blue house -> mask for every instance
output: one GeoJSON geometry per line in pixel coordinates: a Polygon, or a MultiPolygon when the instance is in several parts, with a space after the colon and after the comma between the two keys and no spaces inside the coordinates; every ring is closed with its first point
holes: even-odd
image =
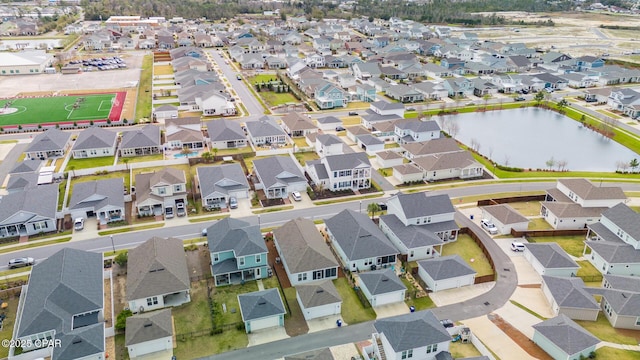
{"type": "Polygon", "coordinates": [[[578,58],[574,59],[577,72],[578,71],[585,71],[596,68],[600,68],[604,66],[605,62],[603,59],[592,56],[583,56],[578,58]]]}
{"type": "Polygon", "coordinates": [[[356,86],[356,96],[359,101],[368,102],[374,102],[376,99],[376,91],[375,87],[372,86],[367,84],[357,83],[356,86]]]}
{"type": "Polygon", "coordinates": [[[348,101],[346,93],[342,90],[330,83],[326,83],[317,87],[314,93],[314,100],[321,110],[328,109],[332,109],[338,107],[346,107],[348,101]]]}
{"type": "Polygon", "coordinates": [[[465,65],[465,61],[460,59],[454,58],[442,58],[440,64],[443,67],[450,69],[456,66],[459,66],[464,67],[465,65]]]}
{"type": "Polygon", "coordinates": [[[230,218],[226,218],[215,223],[206,230],[207,240],[212,262],[211,268],[216,286],[221,286],[235,284],[241,284],[247,281],[260,279],[268,277],[267,248],[258,225],[251,226],[248,222],[230,218]]]}

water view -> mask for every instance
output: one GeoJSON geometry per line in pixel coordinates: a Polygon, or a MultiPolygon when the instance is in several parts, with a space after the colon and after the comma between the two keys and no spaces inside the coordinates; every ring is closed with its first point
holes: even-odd
{"type": "Polygon", "coordinates": [[[529,169],[548,169],[547,161],[553,159],[553,169],[557,171],[559,167],[574,171],[588,171],[611,172],[615,171],[617,162],[629,162],[635,158],[640,159],[639,155],[618,143],[584,127],[578,122],[558,113],[548,110],[531,107],[519,109],[461,114],[435,118],[446,132],[453,124],[457,124],[457,132],[455,138],[501,165],[529,169]]]}

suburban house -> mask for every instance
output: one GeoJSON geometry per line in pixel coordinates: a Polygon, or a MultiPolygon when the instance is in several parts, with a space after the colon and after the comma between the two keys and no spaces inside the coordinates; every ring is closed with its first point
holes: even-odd
{"type": "Polygon", "coordinates": [[[423,170],[423,180],[428,181],[434,181],[457,178],[464,179],[478,178],[483,176],[484,166],[473,158],[472,154],[464,149],[456,152],[450,152],[423,156],[413,159],[413,163],[423,170]]]}
{"type": "Polygon", "coordinates": [[[167,238],[153,237],[134,248],[129,250],[127,266],[126,299],[130,310],[134,313],[143,312],[181,305],[190,301],[190,280],[186,257],[182,240],[175,238],[167,238]]]}
{"type": "Polygon", "coordinates": [[[343,147],[345,144],[338,136],[331,134],[317,134],[315,137],[315,142],[313,143],[316,153],[321,157],[343,154],[344,150],[343,147]]]}
{"type": "Polygon", "coordinates": [[[594,295],[585,289],[586,286],[581,278],[577,277],[557,277],[544,275],[542,278],[542,290],[552,310],[555,315],[563,314],[572,319],[577,320],[583,320],[596,321],[600,310],[600,304],[595,300],[594,295]]]}
{"type": "Polygon", "coordinates": [[[59,192],[57,183],[29,188],[22,191],[12,192],[2,196],[0,203],[0,238],[27,236],[57,231],[57,222],[56,215],[59,192]]]}
{"type": "Polygon", "coordinates": [[[279,290],[275,288],[249,293],[239,294],[238,298],[242,319],[244,323],[246,333],[250,333],[261,330],[284,326],[284,316],[286,312],[279,290]]]}
{"type": "Polygon", "coordinates": [[[337,275],[339,264],[333,255],[328,245],[316,227],[313,221],[308,219],[298,218],[289,221],[273,231],[273,240],[286,272],[292,286],[295,286],[325,279],[337,279],[337,275]]]}
{"type": "Polygon", "coordinates": [[[71,134],[58,129],[52,128],[41,133],[35,136],[31,142],[25,150],[26,158],[31,159],[38,159],[42,160],[54,157],[62,157],[70,146],[71,144],[71,134]]]}
{"type": "Polygon", "coordinates": [[[163,310],[141,313],[131,316],[126,319],[125,343],[130,358],[133,359],[139,357],[159,355],[165,352],[172,354],[174,345],[173,338],[173,325],[171,309],[163,309],[163,310]]]}
{"type": "Polygon", "coordinates": [[[159,120],[173,118],[177,118],[178,116],[178,107],[173,105],[162,105],[153,109],[153,117],[155,120],[159,120]]]}
{"type": "Polygon", "coordinates": [[[300,113],[296,112],[292,112],[287,114],[281,118],[282,122],[282,127],[287,134],[292,137],[302,137],[310,133],[315,133],[318,129],[309,118],[300,113]]]}
{"type": "Polygon", "coordinates": [[[237,121],[222,119],[218,119],[214,121],[209,121],[206,123],[208,136],[210,143],[210,149],[234,149],[248,146],[246,135],[241,126],[237,121]]]}
{"type": "Polygon", "coordinates": [[[631,276],[640,274],[640,215],[626,205],[621,203],[603,212],[599,222],[588,225],[588,229],[583,256],[599,271],[604,274],[623,275],[631,276]]]}
{"type": "Polygon", "coordinates": [[[166,208],[176,206],[178,203],[187,204],[187,196],[186,179],[184,171],[174,168],[166,167],[156,172],[135,174],[136,194],[136,207],[138,215],[143,216],[159,216],[164,214],[166,208]]]}
{"type": "Polygon", "coordinates": [[[267,248],[258,225],[251,226],[245,221],[229,218],[223,218],[207,228],[207,242],[212,261],[211,267],[216,286],[238,284],[249,281],[268,277],[267,248]]]}
{"type": "Polygon", "coordinates": [[[314,91],[313,98],[316,103],[321,110],[331,109],[341,107],[346,107],[348,103],[348,96],[346,92],[338,87],[331,83],[327,82],[323,85],[317,86],[314,91]]]}
{"type": "Polygon", "coordinates": [[[327,117],[323,117],[316,119],[317,125],[321,130],[325,131],[329,130],[333,130],[337,127],[342,125],[342,121],[336,117],[334,116],[325,116],[327,117]]]}
{"type": "Polygon", "coordinates": [[[205,166],[196,168],[198,183],[201,196],[202,205],[204,209],[222,209],[226,208],[230,198],[234,197],[237,199],[245,199],[249,197],[249,184],[240,163],[234,163],[232,164],[225,164],[217,166],[205,166]]]}
{"type": "Polygon", "coordinates": [[[575,277],[580,266],[556,243],[542,243],[538,244],[532,243],[526,243],[525,246],[524,256],[538,274],[542,275],[562,277],[575,277]]]}
{"type": "Polygon", "coordinates": [[[120,156],[124,157],[150,155],[162,153],[161,138],[161,131],[159,127],[150,124],[140,128],[123,132],[123,135],[119,147],[120,156]]]}
{"type": "Polygon", "coordinates": [[[376,160],[380,168],[390,168],[395,166],[399,166],[403,164],[403,157],[400,153],[396,151],[389,150],[387,151],[376,152],[376,160]]]}
{"type": "Polygon", "coordinates": [[[299,285],[295,286],[297,301],[301,308],[305,320],[320,318],[341,314],[341,308],[342,300],[333,282],[326,279],[307,284],[299,285]]]}
{"type": "Polygon", "coordinates": [[[436,355],[448,352],[451,341],[451,336],[431,311],[421,311],[382,319],[374,322],[376,333],[372,334],[372,346],[364,348],[370,359],[373,355],[376,359],[400,360],[404,359],[427,360],[441,359],[436,355]]]}
{"type": "Polygon", "coordinates": [[[372,307],[376,307],[400,302],[404,302],[406,287],[392,268],[384,269],[361,273],[358,277],[359,279],[358,284],[360,288],[372,307]]]}
{"type": "Polygon", "coordinates": [[[607,100],[607,104],[614,110],[617,110],[634,119],[640,117],[640,92],[629,88],[628,89],[612,89],[610,94],[607,100]]]}
{"type": "Polygon", "coordinates": [[[28,159],[28,158],[16,163],[15,165],[9,172],[10,175],[13,174],[32,173],[37,172],[42,166],[45,162],[38,159],[28,159]]]}
{"type": "Polygon", "coordinates": [[[475,282],[476,271],[470,266],[458,255],[437,257],[430,259],[418,261],[418,275],[425,283],[430,291],[435,292],[450,289],[473,285],[475,282]]]}
{"type": "Polygon", "coordinates": [[[454,219],[455,215],[455,210],[448,195],[429,195],[423,191],[409,194],[400,193],[391,197],[387,202],[387,214],[380,217],[379,223],[381,231],[386,235],[401,255],[408,261],[421,260],[440,256],[444,242],[457,240],[459,228],[454,219]],[[439,246],[439,251],[435,249],[439,246]]]}
{"type": "Polygon", "coordinates": [[[498,234],[505,235],[510,234],[512,229],[516,231],[526,231],[530,220],[523,216],[517,211],[507,204],[498,204],[481,207],[482,213],[482,218],[493,222],[498,230],[498,234]]]}
{"type": "Polygon", "coordinates": [[[601,305],[605,316],[614,328],[631,329],[636,330],[640,329],[640,325],[638,319],[638,314],[640,314],[640,278],[631,276],[604,275],[603,284],[603,288],[592,288],[588,289],[592,294],[602,295],[602,300],[601,305]]]}
{"type": "Polygon", "coordinates": [[[461,150],[455,139],[446,137],[425,141],[400,144],[401,151],[408,160],[412,160],[419,157],[452,152],[457,152],[461,150]]]}
{"type": "Polygon", "coordinates": [[[290,193],[294,191],[305,192],[308,185],[307,180],[296,161],[289,156],[274,156],[266,158],[253,160],[255,178],[254,183],[256,190],[263,190],[267,199],[283,198],[288,198],[290,193]]]}
{"type": "Polygon", "coordinates": [[[116,132],[104,129],[100,127],[91,127],[80,132],[72,148],[72,155],[74,159],[83,158],[89,158],[109,156],[114,156],[118,137],[116,132]]]}
{"type": "Polygon", "coordinates": [[[415,142],[426,141],[439,138],[441,129],[437,122],[433,120],[425,121],[415,119],[411,120],[403,120],[395,122],[395,141],[400,144],[415,142]]]}
{"type": "Polygon", "coordinates": [[[25,358],[33,359],[49,357],[53,360],[64,359],[105,359],[104,279],[103,254],[68,248],[64,248],[38,263],[32,269],[28,284],[23,286],[12,337],[19,342],[23,341],[33,345],[22,347],[23,356],[30,352],[25,358]],[[61,345],[36,347],[37,340],[59,340],[61,345]]]}
{"type": "Polygon", "coordinates": [[[358,153],[352,153],[324,156],[320,160],[308,161],[306,165],[307,172],[312,180],[317,184],[322,183],[327,190],[334,191],[353,190],[368,189],[371,185],[371,176],[372,168],[366,153],[358,153]]]}
{"type": "Polygon", "coordinates": [[[350,271],[357,271],[374,270],[377,268],[390,266],[396,264],[396,257],[398,252],[381,231],[365,213],[360,213],[346,209],[330,218],[325,221],[327,235],[343,266],[350,271]]]}
{"type": "Polygon", "coordinates": [[[199,117],[185,117],[181,118],[165,119],[165,149],[182,149],[186,148],[195,151],[202,150],[205,146],[205,142],[201,127],[201,121],[199,117]]]}
{"type": "Polygon", "coordinates": [[[287,135],[283,129],[277,124],[275,120],[267,116],[263,116],[259,120],[246,122],[247,133],[252,142],[255,146],[270,146],[278,144],[287,144],[287,135]]]}
{"type": "Polygon", "coordinates": [[[76,183],[74,186],[69,204],[69,211],[73,218],[86,218],[97,217],[99,226],[106,226],[107,223],[125,220],[124,196],[123,192],[124,186],[124,182],[123,178],[113,178],[76,183]]]}
{"type": "Polygon", "coordinates": [[[620,187],[604,186],[596,186],[587,179],[561,179],[557,181],[556,188],[547,190],[545,201],[541,202],[541,213],[547,222],[555,229],[583,229],[590,225],[598,222],[601,213],[607,209],[626,200],[626,196],[620,187]]]}
{"type": "Polygon", "coordinates": [[[375,101],[370,104],[370,110],[377,114],[382,115],[394,115],[400,118],[404,118],[405,108],[403,104],[399,103],[394,103],[381,100],[379,101],[375,101]]]}
{"type": "Polygon", "coordinates": [[[590,354],[596,351],[596,346],[601,341],[565,315],[561,314],[554,318],[546,320],[533,326],[534,329],[533,342],[541,348],[554,359],[563,360],[578,360],[582,358],[588,358],[590,354]]]}

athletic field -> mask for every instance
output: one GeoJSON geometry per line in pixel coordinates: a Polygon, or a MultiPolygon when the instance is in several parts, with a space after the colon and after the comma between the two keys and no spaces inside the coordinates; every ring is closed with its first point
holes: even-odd
{"type": "Polygon", "coordinates": [[[71,123],[75,122],[105,120],[119,121],[126,93],[111,93],[107,94],[88,94],[64,96],[32,97],[13,98],[0,100],[0,126],[17,125],[59,123],[71,123]]]}

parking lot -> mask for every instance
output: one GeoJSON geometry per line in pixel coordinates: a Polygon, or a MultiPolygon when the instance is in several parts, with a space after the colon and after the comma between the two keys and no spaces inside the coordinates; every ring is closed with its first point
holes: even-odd
{"type": "Polygon", "coordinates": [[[82,60],[73,60],[68,63],[67,66],[77,67],[81,67],[82,71],[89,72],[98,70],[102,71],[107,70],[112,70],[128,68],[126,62],[119,56],[110,56],[108,57],[101,57],[93,58],[82,60]]]}
{"type": "MultiPolygon", "coordinates": [[[[75,74],[60,74],[62,73],[49,74],[6,76],[0,77],[0,97],[9,97],[17,95],[18,93],[33,92],[45,92],[49,91],[54,92],[64,90],[86,90],[113,89],[130,87],[139,81],[143,57],[149,51],[130,51],[116,54],[127,64],[127,68],[116,71],[94,71],[75,74]]],[[[110,57],[115,55],[111,53],[101,53],[90,56],[95,58],[100,57],[110,57]]]]}

